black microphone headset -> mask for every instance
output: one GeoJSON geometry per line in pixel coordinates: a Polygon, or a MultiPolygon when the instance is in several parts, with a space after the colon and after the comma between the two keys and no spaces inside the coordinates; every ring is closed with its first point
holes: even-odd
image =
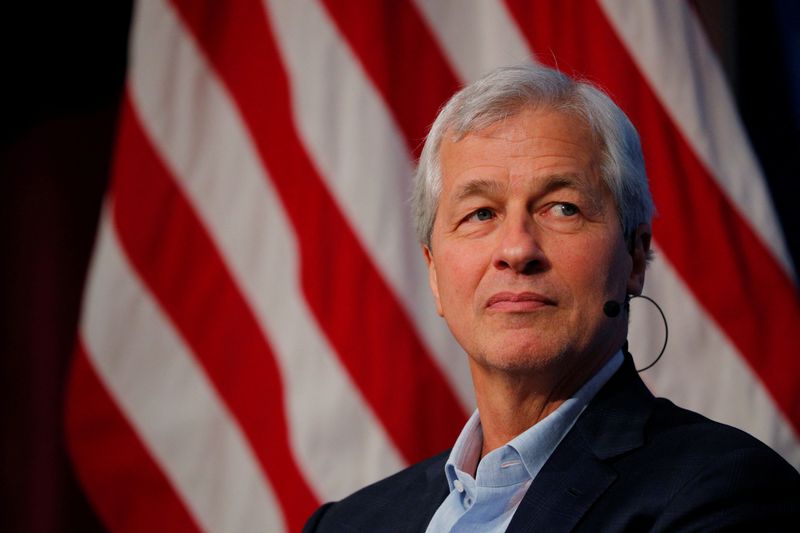
{"type": "Polygon", "coordinates": [[[615,318],[620,314],[622,306],[618,302],[611,300],[605,302],[603,306],[603,311],[606,316],[610,318],[615,318]]]}
{"type": "Polygon", "coordinates": [[[628,310],[630,300],[634,298],[644,298],[653,304],[659,312],[662,318],[665,328],[665,336],[663,345],[659,354],[649,365],[637,370],[640,373],[646,371],[657,363],[665,352],[668,340],[668,324],[664,313],[660,306],[650,297],[642,295],[627,295],[623,304],[613,300],[606,301],[603,306],[603,313],[609,318],[615,318],[620,315],[623,306],[628,310]]]}

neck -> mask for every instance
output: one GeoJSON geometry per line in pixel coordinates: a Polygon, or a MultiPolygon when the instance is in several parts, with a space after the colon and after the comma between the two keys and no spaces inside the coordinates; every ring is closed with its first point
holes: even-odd
{"type": "Polygon", "coordinates": [[[502,446],[546,417],[572,396],[585,383],[594,376],[613,354],[613,351],[589,364],[583,359],[580,365],[566,370],[552,369],[537,369],[524,372],[501,370],[482,366],[470,360],[471,370],[476,393],[477,406],[479,410],[483,435],[483,446],[481,457],[502,446]]]}

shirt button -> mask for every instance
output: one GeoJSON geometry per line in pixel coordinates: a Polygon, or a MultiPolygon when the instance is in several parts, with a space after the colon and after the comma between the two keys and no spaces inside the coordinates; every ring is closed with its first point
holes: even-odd
{"type": "Polygon", "coordinates": [[[454,486],[457,491],[457,492],[462,493],[465,491],[463,483],[459,480],[455,480],[454,482],[454,486]]]}

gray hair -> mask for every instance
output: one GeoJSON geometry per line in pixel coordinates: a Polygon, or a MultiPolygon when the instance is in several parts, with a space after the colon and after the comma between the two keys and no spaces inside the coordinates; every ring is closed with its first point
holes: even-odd
{"type": "Polygon", "coordinates": [[[450,134],[455,142],[468,134],[482,129],[529,108],[544,108],[573,114],[585,121],[601,148],[601,176],[614,197],[624,236],[630,238],[640,223],[650,223],[654,209],[649,189],[639,137],[635,129],[623,111],[600,89],[586,82],[577,81],[555,70],[541,66],[525,65],[497,69],[456,93],[440,111],[427,136],[417,168],[412,201],[419,242],[429,246],[442,186],[440,147],[445,134],[450,134]]]}

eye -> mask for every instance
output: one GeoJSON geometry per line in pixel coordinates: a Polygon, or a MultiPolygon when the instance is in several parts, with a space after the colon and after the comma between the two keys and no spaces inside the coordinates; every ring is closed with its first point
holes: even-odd
{"type": "Polygon", "coordinates": [[[491,209],[485,208],[480,208],[471,213],[467,218],[467,220],[484,221],[490,220],[494,217],[494,213],[491,209]]]}
{"type": "Polygon", "coordinates": [[[565,217],[570,217],[578,214],[579,210],[577,206],[571,203],[565,202],[561,202],[554,204],[551,208],[555,215],[565,217]]]}

